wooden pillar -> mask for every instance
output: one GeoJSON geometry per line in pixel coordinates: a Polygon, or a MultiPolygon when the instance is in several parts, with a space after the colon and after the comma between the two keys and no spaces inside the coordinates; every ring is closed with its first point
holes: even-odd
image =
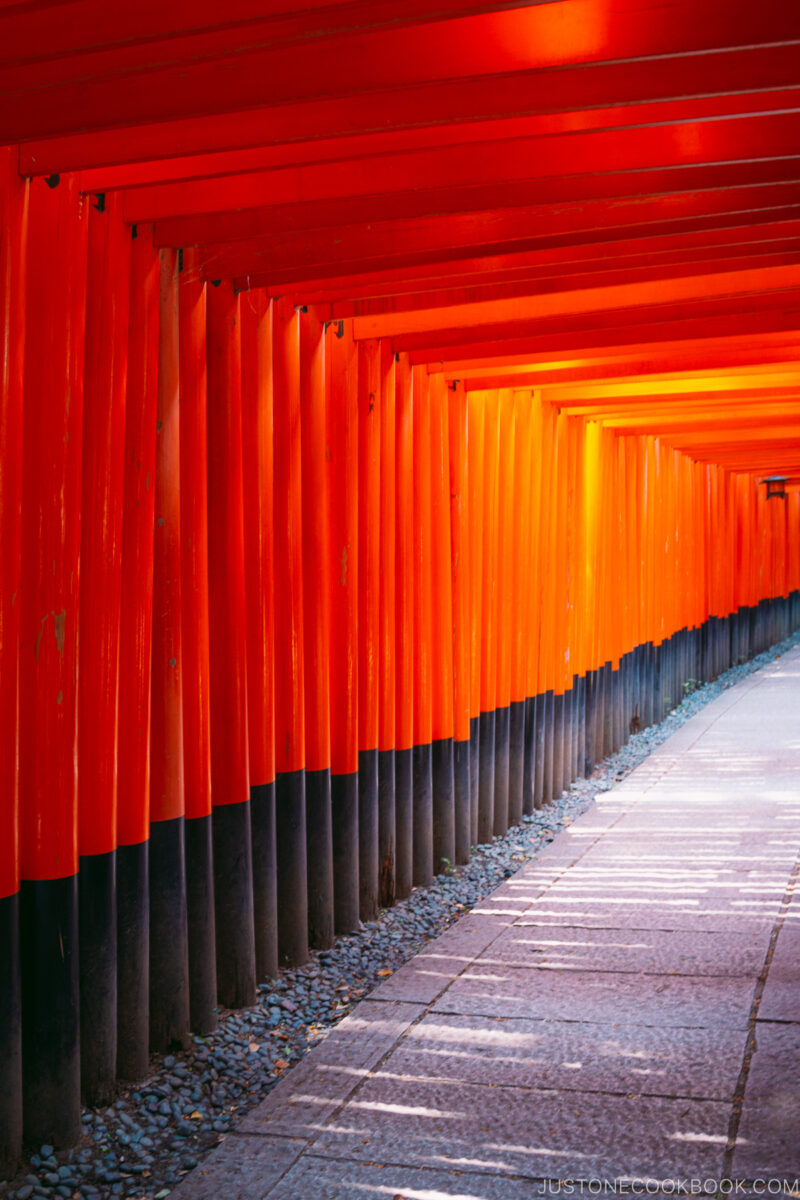
{"type": "Polygon", "coordinates": [[[431,480],[431,420],[425,368],[416,367],[411,371],[414,396],[413,428],[414,582],[414,725],[413,748],[413,881],[415,885],[428,886],[433,877],[432,683],[433,675],[431,480]]]}
{"type": "Polygon", "coordinates": [[[207,307],[208,413],[208,537],[210,641],[211,725],[211,780],[212,784],[217,981],[219,1002],[229,1008],[246,1007],[256,1000],[247,702],[242,441],[241,332],[238,297],[229,282],[208,288],[207,307]]]}
{"type": "Polygon", "coordinates": [[[203,1035],[216,1029],[217,984],[216,969],[211,775],[208,538],[206,312],[206,286],[199,278],[196,250],[183,251],[179,283],[179,336],[181,537],[182,679],[185,799],[185,836],[190,1013],[191,1029],[203,1035]]]}
{"type": "Polygon", "coordinates": [[[381,343],[380,366],[380,454],[381,476],[380,498],[379,599],[378,701],[379,737],[378,771],[379,869],[379,904],[385,907],[394,903],[396,883],[396,801],[395,778],[396,697],[395,654],[396,647],[395,538],[396,510],[396,378],[394,353],[385,339],[381,343]]]}
{"type": "Polygon", "coordinates": [[[308,957],[308,931],[305,769],[304,635],[303,611],[300,363],[299,317],[290,301],[282,299],[274,304],[273,348],[275,479],[274,504],[276,678],[275,687],[276,741],[276,827],[278,875],[279,958],[282,964],[302,965],[308,957]]]}
{"type": "Polygon", "coordinates": [[[115,1089],[117,1058],[117,895],[116,888],[119,636],[121,607],[124,451],[130,281],[130,232],[122,222],[120,197],[92,199],[89,210],[82,485],[78,778],[79,788],[79,919],[81,1026],[92,1034],[81,1039],[81,1083],[84,1102],[94,1105],[110,1103],[115,1089]]]}
{"type": "Polygon", "coordinates": [[[242,413],[248,712],[255,949],[257,979],[277,976],[278,970],[277,877],[275,816],[274,608],[273,417],[272,305],[262,288],[242,295],[240,306],[242,321],[242,413]]]}
{"type": "Polygon", "coordinates": [[[462,864],[469,861],[472,833],[470,772],[471,728],[471,675],[470,644],[472,632],[470,602],[471,572],[470,549],[470,522],[468,472],[468,408],[463,386],[456,383],[448,393],[449,461],[449,484],[451,551],[453,690],[454,719],[453,738],[455,849],[455,863],[462,864]]]}
{"type": "Polygon", "coordinates": [[[451,869],[456,860],[455,795],[453,752],[453,731],[454,727],[452,562],[450,515],[449,442],[449,405],[443,375],[429,376],[429,405],[431,416],[431,567],[432,629],[432,754],[433,794],[433,862],[435,875],[451,869]]]}
{"type": "Polygon", "coordinates": [[[150,828],[150,1049],[161,1052],[188,1043],[189,1015],[188,957],[184,828],[183,717],[181,671],[180,435],[178,288],[177,252],[160,250],[160,293],[155,492],[150,828]]]}
{"type": "Polygon", "coordinates": [[[330,667],[330,598],[326,584],[329,558],[329,521],[325,339],[323,325],[315,311],[300,314],[300,396],[302,435],[303,564],[306,762],[306,834],[307,838],[309,943],[315,949],[326,949],[334,943],[334,903],[331,786],[330,667]]]}
{"type": "Polygon", "coordinates": [[[359,731],[359,872],[360,914],[362,921],[375,920],[378,910],[379,845],[378,794],[378,750],[380,547],[380,474],[381,417],[380,342],[371,340],[358,343],[359,488],[358,562],[359,602],[358,630],[359,634],[358,717],[359,731]]]}
{"type": "Polygon", "coordinates": [[[34,1144],[72,1145],[80,1135],[79,973],[78,966],[78,814],[77,803],[79,575],[80,553],[81,468],[87,232],[87,213],[79,198],[76,176],[49,183],[39,179],[31,186],[26,319],[25,389],[19,685],[20,921],[24,1126],[26,1139],[34,1144]]]}
{"type": "Polygon", "coordinates": [[[403,898],[410,893],[413,882],[413,760],[414,726],[414,398],[412,372],[407,356],[401,354],[395,365],[396,436],[395,451],[396,539],[395,546],[395,760],[396,898],[403,898]]]}
{"type": "Polygon", "coordinates": [[[22,1082],[19,925],[18,689],[19,593],[21,568],[23,412],[26,296],[26,274],[29,186],[17,173],[16,147],[0,148],[0,463],[0,560],[4,566],[0,578],[0,824],[0,1175],[9,1175],[22,1150],[22,1082]]]}
{"type": "Polygon", "coordinates": [[[349,933],[359,926],[358,817],[358,421],[357,350],[350,322],[330,324],[326,329],[327,361],[329,484],[329,560],[327,580],[332,636],[330,648],[331,792],[334,886],[335,932],[349,933]]]}
{"type": "Polygon", "coordinates": [[[160,267],[150,228],[139,227],[132,239],[129,337],[126,410],[119,683],[117,904],[118,920],[117,1076],[135,1080],[147,1074],[149,1062],[149,881],[151,693],[155,485],[160,267]]]}

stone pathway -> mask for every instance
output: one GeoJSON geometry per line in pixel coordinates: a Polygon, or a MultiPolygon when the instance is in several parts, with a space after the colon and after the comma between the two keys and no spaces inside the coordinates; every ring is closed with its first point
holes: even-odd
{"type": "Polygon", "coordinates": [[[541,1195],[601,1194],[602,1180],[630,1193],[643,1180],[648,1194],[716,1194],[725,1179],[748,1181],[731,1195],[775,1195],[800,1186],[800,895],[794,894],[800,841],[800,650],[795,650],[715,699],[531,862],[372,993],[309,1054],[172,1194],[178,1200],[515,1200],[541,1195]],[[584,1181],[568,1191],[562,1180],[584,1181]]]}

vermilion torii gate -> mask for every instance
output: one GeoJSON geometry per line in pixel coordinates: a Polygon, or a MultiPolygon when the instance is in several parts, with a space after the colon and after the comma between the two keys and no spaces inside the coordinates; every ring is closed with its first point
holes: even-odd
{"type": "Polygon", "coordinates": [[[80,1133],[80,1101],[107,1102],[118,1080],[142,1077],[150,1055],[214,1027],[217,1007],[252,1004],[257,982],[306,957],[521,818],[681,698],[686,681],[709,678],[800,625],[800,366],[800,10],[779,0],[750,5],[723,0],[564,0],[523,6],[495,0],[318,0],[298,9],[277,0],[178,3],[25,0],[0,4],[0,1141],[0,1160],[14,1161],[23,1138],[69,1145],[80,1133]],[[788,476],[785,495],[768,501],[762,478],[788,476]]]}

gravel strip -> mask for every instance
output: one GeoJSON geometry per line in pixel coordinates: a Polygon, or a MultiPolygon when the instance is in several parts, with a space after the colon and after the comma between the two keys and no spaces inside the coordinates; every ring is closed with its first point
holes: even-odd
{"type": "Polygon", "coordinates": [[[561,797],[501,837],[475,849],[470,864],[438,878],[430,889],[415,889],[409,898],[382,912],[379,920],[365,924],[357,934],[341,938],[332,950],[315,954],[307,966],[282,972],[279,979],[259,987],[259,1002],[253,1009],[220,1013],[220,1028],[211,1036],[194,1038],[189,1051],[153,1060],[154,1072],[146,1082],[125,1088],[111,1107],[83,1112],[83,1141],[75,1150],[57,1153],[43,1145],[20,1175],[0,1187],[0,1197],[17,1200],[39,1197],[91,1200],[117,1196],[133,1200],[163,1200],[186,1173],[192,1170],[246,1112],[260,1102],[279,1078],[385,977],[407,961],[544,847],[591,804],[598,793],[611,789],[703,706],[753,672],[800,643],[800,632],[693,692],[662,723],[635,734],[623,748],[598,765],[589,779],[576,781],[561,797]]]}

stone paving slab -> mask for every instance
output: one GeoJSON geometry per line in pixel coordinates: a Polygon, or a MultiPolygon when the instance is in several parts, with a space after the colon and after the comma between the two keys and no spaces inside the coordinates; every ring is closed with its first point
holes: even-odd
{"type": "MultiPolygon", "coordinates": [[[[787,922],[782,928],[778,936],[773,957],[758,1012],[759,1021],[769,1021],[800,1022],[800,926],[787,922]]],[[[798,1128],[798,1142],[800,1145],[800,1122],[798,1128]]]]}
{"type": "Polygon", "coordinates": [[[516,924],[503,932],[480,957],[481,965],[494,965],[634,973],[737,976],[757,979],[763,967],[770,940],[769,930],[765,928],[752,934],[687,931],[635,930],[626,932],[603,929],[588,930],[559,926],[530,926],[516,924]]]}
{"type": "Polygon", "coordinates": [[[424,1083],[377,1075],[367,1081],[336,1122],[331,1123],[314,1143],[313,1154],[331,1158],[469,1170],[496,1174],[505,1172],[531,1177],[611,1178],[628,1173],[662,1178],[670,1172],[719,1175],[727,1136],[729,1104],[713,1101],[620,1096],[430,1082],[424,1083]]]}
{"type": "Polygon", "coordinates": [[[749,1179],[788,1176],[793,1179],[800,1178],[800,1025],[772,1025],[759,1023],[756,1032],[757,1048],[752,1058],[745,1091],[743,1111],[733,1161],[733,1171],[736,1176],[749,1179]]]}
{"type": "Polygon", "coordinates": [[[414,1025],[383,1064],[382,1073],[468,1082],[563,1090],[645,1094],[672,1097],[686,1096],[733,1101],[746,1042],[746,1032],[717,1026],[710,1028],[655,1028],[637,1025],[544,1021],[507,1018],[430,1014],[414,1025]]]}
{"type": "Polygon", "coordinates": [[[308,1138],[314,1136],[324,1121],[330,1117],[411,1026],[425,1011],[424,1005],[387,1001],[379,1003],[370,998],[364,1001],[329,1033],[327,1037],[274,1088],[263,1101],[240,1122],[238,1129],[244,1132],[293,1134],[308,1138]]]}
{"type": "Polygon", "coordinates": [[[469,1015],[518,1017],[563,1021],[622,1022],[635,1025],[695,1027],[714,1026],[743,1029],[747,1026],[754,991],[755,979],[665,976],[600,972],[528,969],[498,966],[485,967],[480,963],[468,968],[435,1003],[431,1011],[469,1015]]]}
{"type": "Polygon", "coordinates": [[[519,921],[519,925],[559,925],[592,928],[719,931],[741,932],[771,930],[780,911],[779,901],[743,897],[738,891],[726,897],[716,896],[712,900],[695,897],[672,901],[640,895],[610,900],[586,889],[585,893],[549,895],[519,921]]]}
{"type": "Polygon", "coordinates": [[[265,1137],[231,1134],[184,1180],[174,1194],[178,1194],[182,1200],[262,1200],[280,1180],[307,1147],[307,1141],[299,1138],[265,1137]]]}

